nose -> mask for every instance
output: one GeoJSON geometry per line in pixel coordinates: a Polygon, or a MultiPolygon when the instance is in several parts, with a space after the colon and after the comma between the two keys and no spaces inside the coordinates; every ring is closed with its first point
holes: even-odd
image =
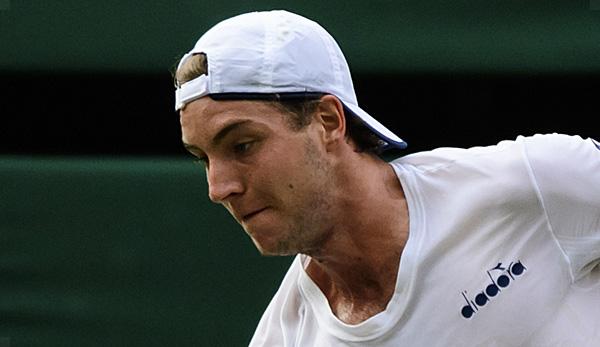
{"type": "Polygon", "coordinates": [[[207,171],[208,193],[210,200],[216,203],[222,203],[232,196],[243,192],[243,184],[241,175],[232,165],[228,165],[225,163],[219,163],[211,160],[210,167],[207,171]]]}

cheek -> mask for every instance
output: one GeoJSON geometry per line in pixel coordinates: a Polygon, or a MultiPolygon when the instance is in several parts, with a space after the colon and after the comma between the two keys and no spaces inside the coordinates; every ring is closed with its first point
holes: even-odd
{"type": "Polygon", "coordinates": [[[286,204],[294,201],[301,200],[308,195],[317,193],[322,182],[326,178],[319,174],[323,171],[324,164],[321,158],[321,154],[309,140],[301,137],[296,138],[288,138],[286,143],[271,144],[270,149],[265,152],[255,164],[258,164],[252,170],[248,170],[247,175],[254,174],[255,176],[252,181],[256,183],[262,182],[263,188],[268,188],[273,193],[282,195],[281,198],[289,201],[284,201],[286,204]]]}
{"type": "Polygon", "coordinates": [[[287,205],[294,204],[306,188],[304,184],[306,180],[302,175],[301,169],[294,160],[289,160],[289,156],[285,158],[274,158],[263,161],[261,165],[255,169],[249,170],[245,173],[246,179],[250,187],[254,187],[255,190],[263,191],[264,194],[272,195],[273,198],[279,201],[279,204],[287,205]]]}

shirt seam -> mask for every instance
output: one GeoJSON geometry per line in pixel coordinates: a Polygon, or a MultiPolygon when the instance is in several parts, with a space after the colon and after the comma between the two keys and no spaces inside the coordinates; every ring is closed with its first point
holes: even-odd
{"type": "Polygon", "coordinates": [[[547,227],[550,234],[555,243],[563,256],[568,266],[572,285],[575,281],[575,277],[573,272],[573,268],[571,260],[558,239],[555,232],[550,219],[548,213],[544,199],[537,181],[536,175],[529,158],[527,150],[527,145],[523,139],[522,153],[525,166],[527,171],[532,185],[542,210],[547,227]]]}

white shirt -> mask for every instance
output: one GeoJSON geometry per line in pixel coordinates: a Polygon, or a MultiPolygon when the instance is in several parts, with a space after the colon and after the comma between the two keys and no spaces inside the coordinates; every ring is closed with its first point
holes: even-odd
{"type": "Polygon", "coordinates": [[[260,321],[250,346],[503,346],[600,346],[600,241],[600,145],[590,139],[553,134],[518,138],[514,141],[504,141],[495,146],[462,149],[444,148],[406,156],[391,163],[404,189],[410,216],[409,237],[401,258],[395,292],[384,311],[357,325],[344,324],[333,314],[326,298],[304,270],[310,258],[298,255],[260,321]]]}

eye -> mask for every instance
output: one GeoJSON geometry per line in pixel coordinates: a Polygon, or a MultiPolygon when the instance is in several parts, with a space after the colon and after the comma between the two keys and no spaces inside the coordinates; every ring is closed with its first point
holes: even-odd
{"type": "Polygon", "coordinates": [[[254,142],[255,141],[249,141],[245,142],[239,143],[233,146],[233,149],[234,153],[239,154],[243,154],[249,150],[254,142]]]}

